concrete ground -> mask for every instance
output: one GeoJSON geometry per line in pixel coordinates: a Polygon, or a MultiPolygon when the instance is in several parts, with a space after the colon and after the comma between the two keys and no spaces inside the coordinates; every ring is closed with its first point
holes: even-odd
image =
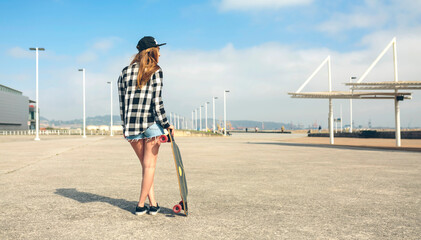
{"type": "Polygon", "coordinates": [[[256,134],[235,134],[231,137],[221,138],[180,137],[176,139],[183,157],[189,190],[189,216],[175,215],[171,209],[180,200],[177,180],[170,145],[162,144],[155,179],[156,194],[163,211],[155,216],[135,216],[134,211],[138,199],[141,179],[141,167],[130,145],[120,137],[94,136],[83,139],[79,136],[41,136],[41,141],[35,142],[31,136],[0,136],[0,239],[338,239],[421,239],[421,153],[371,148],[328,147],[318,144],[309,144],[292,141],[304,135],[256,134]]]}

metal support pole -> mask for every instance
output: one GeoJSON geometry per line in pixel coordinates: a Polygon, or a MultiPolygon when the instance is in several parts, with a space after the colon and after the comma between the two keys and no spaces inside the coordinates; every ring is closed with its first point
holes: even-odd
{"type": "Polygon", "coordinates": [[[226,93],[230,91],[229,90],[225,90],[224,93],[224,136],[226,136],[227,131],[226,116],[226,93]]]}
{"type": "MultiPolygon", "coordinates": [[[[399,147],[401,146],[401,138],[400,115],[400,111],[399,102],[397,98],[398,94],[398,90],[396,88],[395,91],[395,130],[396,146],[399,147]]],[[[393,46],[393,50],[394,70],[394,81],[397,82],[398,82],[398,76],[397,59],[396,40],[394,37],[393,46]]]]}
{"type": "MultiPolygon", "coordinates": [[[[353,114],[352,102],[352,98],[350,98],[350,131],[348,132],[352,133],[353,131],[353,117],[352,112],[353,114]]],[[[352,83],[352,80],[357,78],[355,77],[351,77],[350,79],[350,83],[352,83]]],[[[350,90],[352,94],[353,92],[353,90],[351,85],[350,90]]]]}
{"type": "Polygon", "coordinates": [[[35,140],[39,141],[40,140],[39,135],[39,100],[39,90],[38,79],[38,48],[36,48],[36,136],[35,140]]]}
{"type": "Polygon", "coordinates": [[[207,110],[207,106],[209,103],[210,102],[206,102],[205,105],[205,131],[209,130],[208,129],[208,123],[207,110]]]}
{"type": "Polygon", "coordinates": [[[39,51],[43,51],[46,49],[37,47],[35,48],[29,48],[29,50],[34,50],[36,53],[36,117],[35,115],[36,121],[36,136],[34,140],[38,141],[40,140],[39,135],[40,134],[39,129],[39,107],[39,78],[38,67],[39,51]]]}
{"type": "Polygon", "coordinates": [[[106,82],[110,84],[110,94],[111,98],[110,103],[110,136],[113,136],[113,128],[112,130],[113,124],[113,110],[112,106],[113,101],[112,94],[113,96],[112,86],[113,82],[112,81],[108,82],[106,82]]]}
{"type": "Polygon", "coordinates": [[[83,138],[86,138],[86,109],[85,98],[86,100],[85,94],[86,96],[85,91],[85,68],[81,68],[83,69],[79,69],[79,71],[82,71],[83,77],[83,138]]]}
{"type": "Polygon", "coordinates": [[[216,133],[216,125],[215,120],[216,122],[215,115],[215,99],[217,99],[217,97],[213,97],[213,132],[216,133]]]}
{"type": "Polygon", "coordinates": [[[202,131],[202,107],[204,106],[200,106],[200,117],[199,119],[200,123],[199,121],[200,125],[200,129],[198,130],[202,131]]]}
{"type": "Polygon", "coordinates": [[[181,129],[180,124],[180,117],[181,116],[177,115],[177,129],[181,129]]]}
{"type": "MultiPolygon", "coordinates": [[[[329,98],[329,126],[330,140],[330,144],[334,144],[334,140],[333,125],[333,111],[332,100],[333,99],[329,98]]],[[[331,64],[330,57],[329,55],[327,59],[328,67],[328,78],[329,92],[333,91],[332,90],[331,73],[331,64]]]]}
{"type": "Polygon", "coordinates": [[[333,123],[333,113],[332,100],[333,99],[329,98],[329,130],[330,140],[330,144],[334,144],[334,140],[333,123]]]}

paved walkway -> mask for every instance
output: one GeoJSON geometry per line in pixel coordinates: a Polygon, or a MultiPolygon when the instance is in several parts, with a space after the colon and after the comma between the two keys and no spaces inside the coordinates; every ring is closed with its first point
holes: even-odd
{"type": "Polygon", "coordinates": [[[237,134],[227,138],[181,137],[177,139],[184,161],[189,189],[190,216],[173,215],[171,207],[179,201],[179,192],[170,145],[162,144],[155,180],[156,195],[163,211],[156,216],[137,216],[133,214],[138,199],[141,177],[141,167],[132,149],[120,136],[112,137],[95,136],[84,139],[78,136],[41,136],[42,140],[36,143],[31,136],[0,136],[0,239],[337,239],[419,239],[421,228],[421,153],[369,148],[324,147],[320,145],[291,143],[304,135],[252,134],[237,134]]]}

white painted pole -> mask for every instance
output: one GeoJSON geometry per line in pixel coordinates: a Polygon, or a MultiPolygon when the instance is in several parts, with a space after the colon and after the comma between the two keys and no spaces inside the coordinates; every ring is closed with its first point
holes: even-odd
{"type": "Polygon", "coordinates": [[[191,127],[192,125],[192,131],[194,128],[194,111],[192,111],[192,122],[191,127]]]}
{"type": "Polygon", "coordinates": [[[86,138],[86,101],[85,80],[85,68],[81,68],[83,69],[79,69],[79,71],[82,71],[83,77],[83,136],[81,137],[86,138]]]}
{"type": "Polygon", "coordinates": [[[40,127],[39,118],[39,80],[38,63],[39,55],[39,51],[43,51],[46,49],[37,47],[35,48],[29,48],[29,50],[34,50],[36,53],[36,118],[36,136],[34,140],[38,141],[40,140],[39,135],[39,125],[40,127]]]}
{"type": "Polygon", "coordinates": [[[215,120],[216,122],[215,115],[215,99],[217,99],[217,97],[213,97],[213,132],[216,133],[216,125],[215,120]]]}
{"type": "Polygon", "coordinates": [[[199,123],[200,129],[198,130],[202,131],[202,107],[204,106],[200,106],[200,116],[199,121],[200,125],[199,123]]]}
{"type": "Polygon", "coordinates": [[[311,75],[300,87],[296,92],[297,93],[301,92],[301,91],[310,81],[320,70],[326,62],[329,62],[329,66],[330,64],[330,56],[328,56],[319,66],[311,75]]]}
{"type": "Polygon", "coordinates": [[[181,129],[180,124],[180,117],[181,116],[177,115],[177,129],[181,129]]]}
{"type": "Polygon", "coordinates": [[[229,90],[225,90],[224,93],[224,136],[226,136],[227,131],[226,116],[226,93],[230,92],[229,90]]]}
{"type": "MultiPolygon", "coordinates": [[[[329,128],[330,140],[330,144],[334,144],[334,140],[333,123],[333,111],[332,100],[333,99],[329,98],[329,128]]],[[[329,92],[333,91],[332,90],[331,75],[331,65],[330,56],[328,56],[326,60],[328,63],[328,78],[329,92]]]]}
{"type": "Polygon", "coordinates": [[[112,87],[113,81],[111,81],[107,83],[111,84],[110,85],[110,94],[111,98],[110,107],[111,111],[110,109],[111,113],[110,111],[111,116],[110,119],[111,117],[110,122],[110,136],[113,136],[113,128],[112,130],[113,124],[113,110],[112,106],[113,104],[113,100],[112,96],[113,94],[112,87]]]}
{"type": "Polygon", "coordinates": [[[39,141],[40,140],[39,135],[39,100],[39,82],[38,84],[39,79],[38,74],[39,74],[38,69],[38,48],[36,48],[36,136],[35,140],[39,141]]]}
{"type": "Polygon", "coordinates": [[[86,138],[86,88],[85,73],[85,69],[83,69],[83,137],[86,138]]]}
{"type": "MultiPolygon", "coordinates": [[[[352,102],[352,98],[350,98],[350,133],[354,132],[353,131],[353,117],[352,113],[353,115],[352,102]]],[[[357,78],[355,77],[350,77],[350,83],[352,83],[352,80],[357,78]]],[[[350,88],[351,93],[353,93],[352,86],[350,88]]]]}
{"type": "MultiPolygon", "coordinates": [[[[395,55],[396,51],[396,37],[394,37],[390,43],[387,46],[380,54],[375,60],[363,74],[359,79],[357,82],[357,83],[361,83],[365,78],[368,74],[380,60],[385,54],[389,48],[393,45],[394,53],[395,55]]],[[[397,67],[395,70],[395,82],[397,78],[397,67]]],[[[394,59],[395,61],[395,56],[394,59]]]]}
{"type": "MultiPolygon", "coordinates": [[[[397,98],[398,94],[398,91],[399,90],[395,89],[395,130],[396,146],[399,147],[401,146],[401,138],[400,115],[400,111],[399,102],[397,98]]],[[[397,59],[396,40],[396,38],[394,38],[393,45],[393,50],[394,70],[394,81],[397,82],[398,82],[398,76],[397,59]]]]}
{"type": "Polygon", "coordinates": [[[209,130],[208,129],[208,118],[207,115],[208,117],[207,112],[207,106],[209,103],[210,102],[206,102],[205,105],[205,131],[209,130]]]}

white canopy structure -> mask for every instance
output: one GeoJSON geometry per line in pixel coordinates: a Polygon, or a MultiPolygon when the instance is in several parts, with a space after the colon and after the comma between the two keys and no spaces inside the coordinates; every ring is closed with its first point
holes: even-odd
{"type": "Polygon", "coordinates": [[[408,92],[400,92],[397,90],[416,90],[421,89],[421,81],[398,81],[396,44],[396,38],[393,38],[392,40],[377,58],[370,66],[357,82],[353,83],[346,83],[346,85],[351,86],[350,92],[342,91],[332,91],[331,82],[331,71],[330,56],[328,56],[309,78],[304,83],[295,93],[288,93],[293,98],[310,98],[329,99],[329,122],[330,144],[334,144],[333,122],[332,99],[393,99],[395,102],[395,126],[396,146],[401,146],[400,121],[399,101],[406,99],[412,99],[412,93],[408,92]],[[393,45],[394,75],[394,81],[388,82],[373,82],[361,83],[378,62],[393,45]],[[302,93],[301,91],[321,69],[327,62],[328,66],[328,72],[329,92],[306,92],[302,93]],[[385,91],[376,91],[378,90],[387,90],[385,91]],[[360,91],[355,93],[354,90],[360,91]],[[372,90],[368,92],[365,90],[372,90]]]}

